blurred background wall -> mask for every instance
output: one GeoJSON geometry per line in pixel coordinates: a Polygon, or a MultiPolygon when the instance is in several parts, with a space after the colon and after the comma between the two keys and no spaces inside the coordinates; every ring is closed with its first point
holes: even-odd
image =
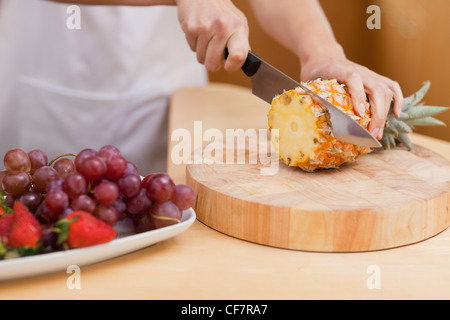
{"type": "MultiPolygon", "coordinates": [[[[431,80],[431,88],[425,98],[426,105],[450,106],[450,0],[320,0],[322,6],[329,19],[339,43],[343,46],[348,58],[400,83],[405,97],[409,96],[421,87],[422,83],[427,80],[431,80]],[[378,5],[381,10],[381,29],[368,30],[366,22],[370,15],[365,12],[370,5],[378,5]]],[[[299,62],[295,55],[279,45],[260,28],[247,1],[243,0],[233,1],[248,17],[250,28],[250,41],[252,50],[264,59],[295,79],[299,79],[300,71],[299,62]]],[[[450,110],[435,117],[447,123],[447,127],[419,127],[417,132],[441,139],[450,141],[450,110]]],[[[250,80],[240,72],[230,73],[221,71],[209,74],[212,82],[225,82],[250,87],[250,80]]]]}

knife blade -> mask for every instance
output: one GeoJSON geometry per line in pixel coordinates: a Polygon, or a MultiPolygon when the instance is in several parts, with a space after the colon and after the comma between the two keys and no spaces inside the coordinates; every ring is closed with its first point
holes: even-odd
{"type": "Polygon", "coordinates": [[[374,148],[382,148],[381,143],[367,130],[357,122],[342,111],[323,98],[269,64],[252,52],[250,50],[248,56],[242,68],[244,73],[251,78],[252,86],[252,93],[271,105],[273,98],[279,95],[285,91],[299,87],[309,94],[313,100],[328,108],[331,118],[332,126],[332,130],[335,137],[343,141],[356,145],[374,148]]]}

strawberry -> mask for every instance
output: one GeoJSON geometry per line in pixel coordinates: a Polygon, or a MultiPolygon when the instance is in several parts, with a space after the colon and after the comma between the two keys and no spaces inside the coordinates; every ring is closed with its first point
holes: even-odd
{"type": "Polygon", "coordinates": [[[110,225],[97,218],[90,213],[85,211],[78,210],[71,213],[66,217],[57,222],[55,230],[61,234],[58,239],[58,243],[65,243],[70,248],[81,248],[108,242],[114,239],[117,233],[115,229],[110,225]]]}
{"type": "Polygon", "coordinates": [[[14,248],[37,249],[43,238],[43,232],[40,224],[31,212],[21,203],[21,202],[17,201],[14,203],[12,216],[13,216],[9,233],[8,238],[8,246],[14,248]]]}
{"type": "Polygon", "coordinates": [[[8,240],[8,236],[10,231],[13,219],[13,214],[6,214],[8,215],[0,216],[0,242],[4,244],[5,245],[7,245],[8,240]]]}

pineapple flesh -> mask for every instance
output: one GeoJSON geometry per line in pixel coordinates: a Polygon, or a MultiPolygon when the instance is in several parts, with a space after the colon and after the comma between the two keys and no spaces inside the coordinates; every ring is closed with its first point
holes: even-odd
{"type": "MultiPolygon", "coordinates": [[[[333,135],[329,112],[327,108],[317,103],[305,92],[300,87],[285,92],[274,98],[268,116],[268,122],[271,133],[271,139],[279,157],[289,166],[298,167],[307,172],[311,172],[317,169],[337,168],[346,163],[354,162],[359,156],[372,152],[370,148],[357,146],[337,139],[333,135]]],[[[407,134],[413,131],[415,125],[445,125],[438,120],[430,116],[448,110],[443,107],[429,107],[419,103],[429,88],[429,81],[414,95],[405,99],[405,106],[400,118],[396,118],[391,111],[388,117],[384,135],[381,141],[385,149],[402,144],[411,150],[411,146],[407,134]]],[[[354,113],[352,103],[346,86],[335,80],[326,80],[317,79],[302,84],[346,113],[364,127],[367,128],[371,119],[370,104],[366,101],[366,113],[361,117],[354,113]]]]}

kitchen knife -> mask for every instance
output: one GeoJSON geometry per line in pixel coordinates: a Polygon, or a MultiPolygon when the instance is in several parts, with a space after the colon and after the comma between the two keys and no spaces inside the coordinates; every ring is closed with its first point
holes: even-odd
{"type": "MultiPolygon", "coordinates": [[[[273,98],[285,91],[299,87],[309,94],[313,100],[327,107],[330,113],[334,136],[343,141],[356,145],[374,148],[381,148],[382,146],[378,140],[373,135],[357,122],[326,100],[310,90],[298,82],[289,77],[266,62],[251,51],[250,50],[248,56],[242,68],[244,73],[251,78],[252,84],[252,93],[270,104],[272,103],[273,98]]],[[[225,58],[229,55],[226,49],[225,58]]]]}

